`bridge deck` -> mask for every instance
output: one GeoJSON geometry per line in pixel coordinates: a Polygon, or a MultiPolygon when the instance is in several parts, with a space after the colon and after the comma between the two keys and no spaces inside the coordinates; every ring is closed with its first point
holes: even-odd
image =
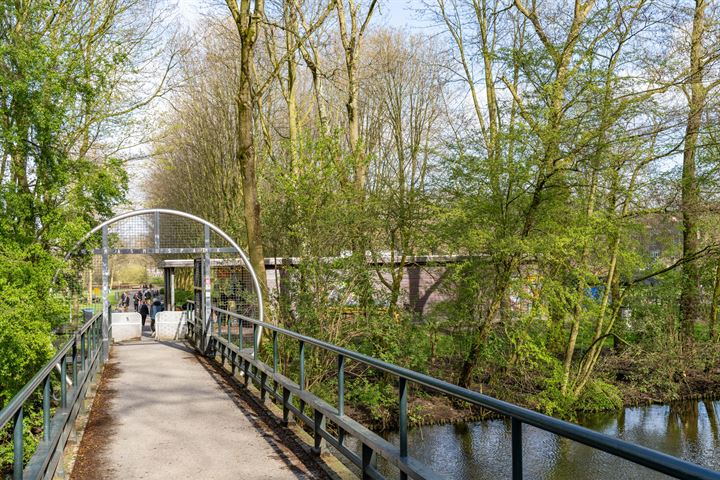
{"type": "Polygon", "coordinates": [[[121,478],[165,479],[170,478],[236,479],[285,479],[326,478],[315,462],[299,448],[289,449],[280,429],[240,392],[230,386],[219,372],[197,358],[192,351],[178,343],[159,343],[143,338],[142,342],[118,345],[113,348],[80,448],[72,475],[72,479],[121,478]]]}

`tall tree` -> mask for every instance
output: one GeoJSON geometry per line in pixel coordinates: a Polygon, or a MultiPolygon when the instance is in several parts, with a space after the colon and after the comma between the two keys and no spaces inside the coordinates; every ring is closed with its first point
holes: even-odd
{"type": "Polygon", "coordinates": [[[237,105],[237,135],[236,160],[240,165],[242,177],[243,205],[249,257],[254,270],[258,276],[262,287],[267,293],[267,278],[265,269],[260,204],[258,193],[256,149],[254,131],[254,114],[257,103],[257,88],[253,74],[254,68],[254,51],[265,12],[263,0],[255,0],[253,10],[250,0],[241,0],[239,5],[236,0],[225,0],[233,18],[240,38],[240,54],[239,77],[236,101],[237,105]]]}
{"type": "MultiPolygon", "coordinates": [[[[683,258],[690,258],[694,257],[700,248],[699,227],[700,194],[696,170],[696,152],[708,90],[704,83],[704,68],[707,60],[703,42],[706,30],[706,12],[707,2],[703,0],[695,0],[694,12],[689,41],[689,73],[687,79],[688,113],[684,138],[681,186],[681,207],[683,223],[683,258]]],[[[701,317],[700,278],[700,269],[696,261],[689,261],[683,264],[680,300],[680,307],[682,331],[686,339],[692,339],[694,327],[701,317]]]]}

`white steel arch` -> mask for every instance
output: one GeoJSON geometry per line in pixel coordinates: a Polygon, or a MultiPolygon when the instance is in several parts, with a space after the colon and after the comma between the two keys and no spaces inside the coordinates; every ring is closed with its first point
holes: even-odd
{"type": "MultiPolygon", "coordinates": [[[[172,215],[193,221],[207,227],[226,241],[240,256],[250,274],[252,283],[258,299],[258,320],[264,321],[264,308],[263,293],[257,276],[247,255],[229,235],[212,223],[200,217],[181,211],[169,209],[153,208],[149,209],[140,209],[120,214],[97,225],[81,238],[64,257],[66,261],[86,242],[97,232],[102,231],[104,236],[103,249],[104,264],[103,269],[107,269],[106,260],[108,251],[106,234],[108,226],[136,216],[161,214],[172,215]]],[[[103,349],[104,357],[107,358],[109,321],[107,317],[107,285],[103,286],[103,308],[104,312],[103,329],[103,349]]],[[[259,327],[258,342],[262,335],[262,327],[259,327]]]]}

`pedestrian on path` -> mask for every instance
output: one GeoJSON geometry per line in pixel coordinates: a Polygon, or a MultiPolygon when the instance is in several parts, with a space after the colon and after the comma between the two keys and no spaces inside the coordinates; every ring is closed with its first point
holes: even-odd
{"type": "Polygon", "coordinates": [[[145,325],[146,319],[150,312],[149,303],[151,302],[147,301],[142,303],[140,307],[139,312],[141,316],[142,325],[142,329],[141,332],[144,331],[144,327],[145,325]]]}
{"type": "Polygon", "coordinates": [[[151,329],[154,334],[155,332],[155,326],[156,316],[159,312],[164,310],[164,307],[159,297],[156,297],[152,305],[150,310],[151,324],[151,329]]]}

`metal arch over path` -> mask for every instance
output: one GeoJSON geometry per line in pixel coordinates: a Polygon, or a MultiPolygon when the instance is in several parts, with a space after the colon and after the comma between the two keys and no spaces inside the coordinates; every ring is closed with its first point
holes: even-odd
{"type": "MultiPolygon", "coordinates": [[[[67,262],[95,233],[102,232],[102,245],[99,252],[102,256],[102,298],[103,310],[102,333],[102,350],[104,359],[108,359],[109,345],[110,315],[109,292],[109,254],[114,253],[126,254],[175,253],[204,253],[207,270],[207,277],[204,282],[205,288],[205,321],[209,323],[211,314],[209,279],[210,258],[209,254],[212,250],[229,253],[227,249],[214,249],[210,248],[209,232],[213,231],[229,244],[231,248],[230,252],[238,254],[241,258],[250,275],[258,302],[258,320],[264,322],[264,305],[262,289],[257,276],[247,255],[231,236],[212,223],[200,217],[181,211],[169,209],[153,208],[155,209],[140,209],[120,214],[97,225],[84,235],[64,257],[67,262]],[[121,249],[117,251],[111,251],[108,242],[108,227],[130,218],[151,215],[154,219],[154,247],[138,249],[121,249]],[[160,214],[183,218],[205,226],[205,246],[198,248],[183,248],[175,249],[161,248],[160,243],[160,214]]],[[[261,328],[257,336],[257,342],[263,333],[261,328]]]]}

